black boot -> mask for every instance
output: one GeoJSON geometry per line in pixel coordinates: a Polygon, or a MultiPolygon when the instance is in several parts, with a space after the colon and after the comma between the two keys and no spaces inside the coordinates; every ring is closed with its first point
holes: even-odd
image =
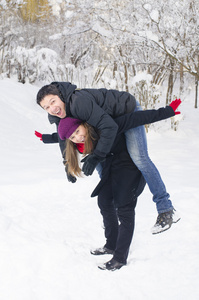
{"type": "Polygon", "coordinates": [[[152,234],[157,234],[163,232],[167,230],[171,227],[173,223],[177,223],[180,219],[180,218],[176,212],[176,210],[175,209],[171,209],[173,210],[164,213],[160,213],[157,218],[156,222],[152,229],[152,234]]]}
{"type": "Polygon", "coordinates": [[[109,249],[105,247],[101,247],[103,248],[98,248],[94,250],[92,250],[89,252],[93,255],[97,255],[112,254],[113,255],[114,254],[114,250],[109,249]]]}
{"type": "Polygon", "coordinates": [[[102,270],[108,270],[115,271],[115,270],[119,269],[125,265],[127,264],[116,261],[113,257],[111,260],[104,264],[100,266],[97,267],[100,268],[102,270]]]}

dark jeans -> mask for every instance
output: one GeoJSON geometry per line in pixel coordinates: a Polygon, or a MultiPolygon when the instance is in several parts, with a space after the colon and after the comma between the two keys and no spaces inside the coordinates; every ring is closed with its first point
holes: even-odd
{"type": "Polygon", "coordinates": [[[129,251],[129,249],[132,239],[134,231],[135,209],[137,199],[130,203],[116,209],[114,205],[114,200],[112,196],[112,192],[110,184],[104,186],[100,192],[98,196],[98,204],[101,213],[103,217],[103,222],[104,222],[106,242],[105,246],[109,249],[114,250],[114,259],[122,263],[126,263],[129,251]]]}

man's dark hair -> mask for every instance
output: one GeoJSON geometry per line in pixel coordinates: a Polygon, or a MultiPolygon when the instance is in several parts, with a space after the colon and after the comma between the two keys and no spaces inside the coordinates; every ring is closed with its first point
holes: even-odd
{"type": "Polygon", "coordinates": [[[44,85],[38,92],[37,95],[37,104],[41,105],[40,104],[42,100],[43,100],[45,96],[50,95],[56,95],[60,97],[60,95],[59,91],[55,85],[54,84],[44,85]]]}

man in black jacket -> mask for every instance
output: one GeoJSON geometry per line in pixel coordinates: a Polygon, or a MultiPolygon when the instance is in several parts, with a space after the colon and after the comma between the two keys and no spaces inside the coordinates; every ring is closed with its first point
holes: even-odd
{"type": "MultiPolygon", "coordinates": [[[[118,127],[114,120],[115,118],[141,109],[139,104],[133,96],[126,92],[121,92],[116,90],[98,89],[85,89],[77,90],[75,85],[68,82],[53,82],[52,84],[42,87],[37,94],[37,103],[47,111],[50,123],[56,123],[58,127],[60,119],[67,117],[71,117],[79,119],[86,122],[97,129],[100,133],[100,138],[93,153],[89,155],[84,163],[82,170],[86,176],[91,175],[96,167],[106,156],[110,151],[117,133],[118,127]]],[[[168,224],[168,219],[175,221],[175,211],[173,207],[168,193],[160,175],[157,169],[150,159],[148,155],[146,138],[144,126],[139,127],[128,130],[125,133],[128,151],[133,161],[143,175],[153,195],[153,200],[156,204],[158,215],[155,225],[152,230],[154,234],[164,231],[168,224]]],[[[63,142],[59,141],[61,149],[63,149],[63,142]]],[[[71,178],[69,174],[67,178],[71,178]]]]}

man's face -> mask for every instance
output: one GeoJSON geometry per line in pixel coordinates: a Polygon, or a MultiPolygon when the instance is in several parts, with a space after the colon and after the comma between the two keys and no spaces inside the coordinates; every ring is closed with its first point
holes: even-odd
{"type": "Polygon", "coordinates": [[[66,117],[65,105],[63,101],[56,95],[48,95],[43,98],[43,99],[40,103],[41,107],[45,110],[51,115],[56,116],[62,119],[66,117]]]}

